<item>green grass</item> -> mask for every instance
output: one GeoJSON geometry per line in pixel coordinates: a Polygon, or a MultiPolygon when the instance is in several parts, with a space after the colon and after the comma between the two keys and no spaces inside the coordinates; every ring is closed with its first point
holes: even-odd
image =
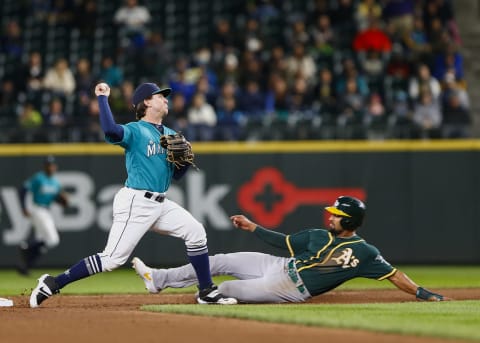
{"type": "Polygon", "coordinates": [[[460,301],[456,302],[429,303],[411,302],[404,303],[339,305],[308,304],[262,305],[218,306],[175,305],[151,305],[143,306],[142,309],[149,311],[178,313],[208,316],[228,317],[269,322],[298,324],[312,326],[357,329],[379,332],[471,340],[480,340],[480,301],[460,301]]]}
{"type": "MultiPolygon", "coordinates": [[[[480,288],[480,266],[449,266],[445,267],[435,266],[408,266],[400,268],[416,282],[424,287],[437,288],[480,288]]],[[[130,293],[146,293],[143,284],[133,270],[129,268],[123,268],[109,273],[99,274],[72,284],[62,290],[62,294],[107,294],[130,293]]],[[[29,290],[36,285],[36,280],[41,274],[46,273],[56,275],[64,271],[59,269],[53,270],[40,269],[32,271],[32,276],[28,277],[20,276],[13,270],[0,269],[0,296],[21,295],[25,290],[29,290]]],[[[365,279],[355,279],[344,284],[339,289],[347,290],[370,289],[390,289],[395,288],[390,282],[365,279]]],[[[197,291],[194,287],[184,289],[167,289],[165,293],[183,293],[197,291]]],[[[214,282],[219,283],[229,277],[217,277],[214,282]]]]}

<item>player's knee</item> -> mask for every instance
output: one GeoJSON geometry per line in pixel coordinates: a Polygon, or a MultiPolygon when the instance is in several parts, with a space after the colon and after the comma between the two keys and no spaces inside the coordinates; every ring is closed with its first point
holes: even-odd
{"type": "Polygon", "coordinates": [[[49,237],[46,241],[45,239],[45,244],[48,249],[51,249],[59,245],[60,241],[60,240],[58,236],[56,237],[49,237]]]}
{"type": "Polygon", "coordinates": [[[238,292],[238,288],[234,286],[233,280],[231,281],[225,281],[219,284],[218,287],[219,292],[223,295],[227,297],[231,297],[238,298],[239,296],[238,292]]]}
{"type": "Polygon", "coordinates": [[[109,256],[100,256],[101,260],[102,267],[102,271],[112,271],[120,267],[125,264],[126,260],[127,259],[122,259],[109,256]]]}
{"type": "Polygon", "coordinates": [[[206,246],[207,242],[207,238],[205,229],[204,228],[201,224],[197,222],[196,225],[192,225],[187,232],[184,237],[185,245],[189,248],[193,248],[197,247],[206,246]]]}

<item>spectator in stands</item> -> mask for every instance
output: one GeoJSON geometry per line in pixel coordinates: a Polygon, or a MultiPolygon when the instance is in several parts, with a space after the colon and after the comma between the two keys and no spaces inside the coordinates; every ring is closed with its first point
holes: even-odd
{"type": "Polygon", "coordinates": [[[368,130],[368,134],[367,138],[372,139],[385,138],[385,129],[384,125],[386,122],[386,109],[381,98],[380,94],[376,93],[372,93],[369,98],[366,107],[364,119],[364,123],[368,130]]]}
{"type": "Polygon", "coordinates": [[[41,99],[41,93],[43,80],[45,75],[42,63],[42,56],[38,51],[34,51],[29,54],[28,62],[20,67],[16,80],[18,90],[26,93],[28,99],[35,105],[39,106],[41,99]]]}
{"type": "Polygon", "coordinates": [[[265,87],[268,79],[268,74],[264,72],[265,68],[262,59],[255,54],[248,52],[244,52],[242,62],[240,68],[241,72],[238,78],[238,83],[243,84],[249,79],[255,78],[261,87],[265,87]]]}
{"type": "Polygon", "coordinates": [[[254,53],[259,53],[264,47],[264,38],[262,33],[260,29],[260,25],[257,19],[251,17],[247,19],[245,27],[239,35],[240,42],[240,46],[241,50],[245,50],[250,51],[254,53]]]}
{"type": "Polygon", "coordinates": [[[276,74],[270,76],[269,88],[267,94],[266,103],[267,113],[274,115],[275,118],[286,120],[288,117],[291,106],[291,95],[289,91],[287,82],[284,78],[276,74]]]}
{"type": "Polygon", "coordinates": [[[233,82],[238,83],[239,81],[241,71],[239,67],[239,61],[237,56],[232,52],[225,54],[224,67],[220,72],[218,76],[218,80],[220,84],[227,82],[233,82]]]}
{"type": "Polygon", "coordinates": [[[16,120],[15,116],[17,103],[17,91],[15,87],[15,83],[9,79],[0,80],[0,125],[3,127],[8,127],[14,124],[16,120]]]}
{"type": "Polygon", "coordinates": [[[100,125],[99,116],[100,112],[98,102],[96,98],[92,98],[89,103],[88,110],[84,115],[85,121],[84,125],[85,129],[85,135],[84,140],[87,142],[99,142],[104,141],[104,134],[102,130],[100,125]]]}
{"type": "Polygon", "coordinates": [[[102,58],[101,67],[100,73],[98,79],[103,81],[108,84],[113,88],[115,87],[119,87],[123,81],[123,73],[121,69],[114,62],[113,58],[107,55],[102,58]]]}
{"type": "Polygon", "coordinates": [[[151,19],[150,11],[144,6],[139,5],[137,0],[125,0],[125,5],[119,8],[114,15],[114,21],[119,27],[120,44],[123,48],[127,48],[131,47],[135,50],[143,48],[145,44],[145,37],[147,33],[147,25],[151,19]]]}
{"type": "Polygon", "coordinates": [[[198,79],[196,85],[196,92],[198,92],[204,94],[207,102],[211,104],[215,104],[217,101],[217,95],[218,97],[217,91],[214,87],[209,81],[207,75],[201,75],[198,79]]]}
{"type": "Polygon", "coordinates": [[[354,60],[350,57],[346,57],[342,63],[342,73],[338,77],[336,81],[336,93],[341,94],[345,92],[347,87],[346,84],[349,79],[354,79],[356,82],[356,88],[362,96],[366,97],[370,92],[367,81],[363,74],[359,72],[354,60]]]}
{"type": "Polygon", "coordinates": [[[310,46],[312,43],[312,38],[306,27],[305,22],[303,17],[297,15],[297,16],[293,18],[293,22],[292,23],[285,33],[286,43],[286,47],[295,49],[296,44],[300,44],[304,46],[310,46]]]}
{"type": "Polygon", "coordinates": [[[150,77],[154,74],[156,79],[162,81],[159,83],[166,83],[168,76],[168,69],[172,65],[173,58],[170,44],[164,40],[164,38],[162,34],[158,32],[151,32],[147,37],[145,46],[142,53],[143,59],[141,64],[139,67],[139,77],[150,77]]]}
{"type": "Polygon", "coordinates": [[[336,43],[334,31],[331,26],[330,19],[327,14],[323,14],[318,17],[314,26],[309,30],[312,32],[313,42],[314,51],[317,56],[317,62],[321,64],[330,66],[332,62],[331,59],[334,52],[336,43]]]}
{"type": "Polygon", "coordinates": [[[443,25],[440,18],[436,17],[431,20],[430,28],[428,36],[428,39],[432,48],[432,54],[434,55],[439,54],[443,54],[451,43],[451,38],[447,29],[443,25]]]}
{"type": "Polygon", "coordinates": [[[315,88],[314,93],[315,98],[314,105],[318,112],[322,114],[329,114],[336,113],[337,109],[337,103],[335,86],[332,71],[328,68],[323,68],[320,72],[319,81],[315,88]]]}
{"type": "Polygon", "coordinates": [[[442,135],[445,138],[465,138],[469,136],[469,127],[471,122],[470,115],[468,108],[462,105],[461,100],[457,93],[453,92],[449,95],[446,103],[443,107],[442,135]]]}
{"type": "Polygon", "coordinates": [[[188,118],[187,105],[185,97],[182,93],[173,93],[170,98],[169,105],[169,111],[167,116],[163,121],[164,125],[171,128],[176,131],[184,133],[188,140],[193,140],[190,136],[191,132],[190,133],[188,118]]]}
{"type": "Polygon", "coordinates": [[[345,92],[340,94],[339,95],[339,101],[338,106],[340,113],[338,119],[338,123],[344,126],[355,125],[359,125],[363,123],[364,117],[364,113],[366,105],[366,97],[360,93],[358,89],[356,80],[353,78],[349,78],[351,79],[347,79],[345,92]]]}
{"type": "Polygon", "coordinates": [[[453,44],[449,44],[446,51],[442,53],[437,53],[434,57],[434,64],[432,70],[432,75],[438,80],[444,80],[446,75],[447,71],[452,70],[455,72],[455,79],[458,81],[464,81],[464,66],[463,59],[462,55],[458,52],[453,44]]]}
{"type": "Polygon", "coordinates": [[[408,89],[409,96],[412,101],[417,101],[420,97],[422,89],[426,89],[435,102],[438,101],[441,91],[441,86],[437,79],[431,76],[430,69],[426,64],[420,64],[418,68],[417,74],[410,79],[409,84],[409,91],[408,89]]]}
{"type": "Polygon", "coordinates": [[[293,45],[293,52],[291,56],[287,58],[286,63],[287,80],[290,84],[299,74],[305,77],[310,85],[314,84],[314,78],[317,72],[316,65],[314,59],[310,55],[306,53],[304,44],[298,42],[293,45]]]}
{"type": "Polygon", "coordinates": [[[386,33],[381,27],[381,24],[379,20],[372,17],[371,16],[368,27],[364,30],[358,32],[355,36],[353,42],[353,49],[357,52],[376,51],[387,54],[391,51],[392,47],[392,43],[389,37],[386,33]]]}
{"type": "Polygon", "coordinates": [[[461,80],[456,80],[455,72],[452,68],[446,72],[442,85],[442,90],[441,94],[442,102],[442,107],[447,105],[452,94],[454,94],[458,97],[461,107],[468,109],[470,108],[470,103],[469,99],[468,94],[465,88],[465,83],[461,80]]]}
{"type": "Polygon", "coordinates": [[[214,106],[215,110],[216,109],[225,107],[223,103],[224,99],[232,97],[235,99],[236,105],[237,107],[237,99],[239,90],[238,87],[237,83],[233,81],[226,81],[226,82],[222,84],[220,90],[219,95],[216,102],[211,104],[214,106]]]}
{"type": "Polygon", "coordinates": [[[44,121],[48,126],[53,127],[64,127],[67,123],[67,118],[64,112],[62,100],[58,98],[53,98],[50,102],[48,110],[44,115],[44,121]]]}
{"type": "Polygon", "coordinates": [[[421,17],[418,16],[414,18],[413,29],[409,32],[405,33],[402,40],[407,49],[409,54],[411,55],[411,59],[414,63],[418,62],[423,63],[429,63],[431,59],[432,49],[431,43],[429,41],[425,27],[424,23],[421,17]]]}
{"type": "Polygon", "coordinates": [[[441,138],[440,128],[442,123],[442,113],[438,102],[431,93],[428,88],[424,88],[420,94],[419,100],[414,105],[413,120],[417,129],[417,136],[420,138],[441,138]]]}
{"type": "Polygon", "coordinates": [[[45,77],[43,81],[43,85],[44,89],[51,91],[55,95],[64,98],[65,96],[72,95],[74,91],[76,86],[75,79],[72,72],[69,67],[66,58],[60,58],[55,62],[54,66],[48,69],[46,73],[45,77]]]}
{"type": "Polygon", "coordinates": [[[74,73],[77,93],[83,93],[90,94],[96,81],[92,73],[90,65],[90,61],[86,58],[80,58],[76,64],[76,68],[74,73]]]}
{"type": "Polygon", "coordinates": [[[403,139],[409,139],[414,138],[414,133],[413,114],[409,104],[408,97],[407,93],[401,90],[395,91],[391,105],[389,109],[390,115],[389,123],[390,127],[390,138],[403,139]]]}
{"type": "Polygon", "coordinates": [[[368,27],[370,18],[372,17],[381,20],[382,18],[382,6],[375,0],[362,0],[358,2],[357,8],[355,14],[355,19],[358,31],[364,30],[368,27]]]}
{"type": "Polygon", "coordinates": [[[215,127],[217,123],[217,118],[216,113],[214,109],[211,105],[206,102],[205,96],[201,93],[196,93],[193,97],[191,105],[188,110],[188,119],[190,126],[191,131],[189,136],[192,141],[210,141],[214,139],[215,131],[215,127]]]}
{"type": "Polygon", "coordinates": [[[194,79],[189,71],[189,60],[184,56],[180,56],[176,61],[174,70],[170,74],[168,78],[169,80],[169,87],[172,88],[172,93],[174,94],[178,92],[182,93],[185,97],[187,103],[189,104],[196,90],[196,84],[195,86],[196,79],[194,79]]]}
{"type": "Polygon", "coordinates": [[[265,95],[255,77],[249,79],[245,82],[245,86],[241,88],[239,99],[239,103],[238,107],[245,115],[249,120],[261,120],[266,111],[265,102],[265,95]]]}
{"type": "MultiPolygon", "coordinates": [[[[270,55],[265,66],[267,75],[271,75],[276,74],[281,75],[286,78],[287,74],[287,60],[284,48],[282,45],[278,44],[273,46],[270,52],[270,55]]],[[[265,88],[266,84],[262,86],[260,83],[260,86],[265,88]]]]}
{"type": "Polygon", "coordinates": [[[387,0],[384,6],[383,11],[383,17],[386,21],[388,25],[388,32],[394,37],[399,38],[403,37],[411,31],[413,27],[415,5],[414,0],[387,0]]]}
{"type": "Polygon", "coordinates": [[[215,50],[215,47],[223,53],[231,48],[235,48],[237,45],[237,38],[236,33],[232,31],[230,23],[226,18],[219,18],[215,24],[215,28],[212,41],[212,44],[215,50]]]}
{"type": "Polygon", "coordinates": [[[310,87],[307,80],[303,75],[299,74],[294,80],[291,89],[291,103],[290,112],[295,113],[300,118],[307,117],[311,118],[313,115],[313,111],[312,107],[313,103],[313,96],[312,87],[310,87]]]}
{"type": "Polygon", "coordinates": [[[118,123],[126,123],[131,121],[132,99],[134,91],[134,85],[130,80],[126,80],[117,88],[113,88],[111,91],[110,100],[109,100],[113,112],[116,113],[116,119],[118,123]]]}
{"type": "Polygon", "coordinates": [[[223,99],[222,104],[217,111],[217,138],[222,141],[237,141],[241,138],[242,128],[245,122],[244,115],[238,108],[236,104],[236,100],[234,96],[230,96],[223,99]]]}
{"type": "Polygon", "coordinates": [[[22,32],[19,24],[17,20],[11,19],[6,22],[6,23],[2,33],[0,37],[0,52],[5,55],[7,59],[14,61],[15,59],[20,60],[22,56],[24,50],[22,36],[22,32]]]}
{"type": "Polygon", "coordinates": [[[361,67],[365,74],[365,76],[371,80],[376,79],[380,79],[384,75],[386,64],[388,59],[382,57],[381,53],[374,50],[370,50],[366,52],[366,54],[361,60],[361,67]]]}
{"type": "Polygon", "coordinates": [[[43,119],[41,114],[31,103],[27,103],[22,106],[20,114],[18,119],[20,127],[24,129],[31,129],[40,128],[43,124],[43,119]]]}

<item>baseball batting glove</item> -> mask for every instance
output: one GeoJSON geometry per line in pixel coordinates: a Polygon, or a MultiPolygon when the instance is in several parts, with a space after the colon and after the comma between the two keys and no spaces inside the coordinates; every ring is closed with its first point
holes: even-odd
{"type": "Polygon", "coordinates": [[[416,297],[418,300],[429,301],[439,301],[448,300],[441,295],[430,291],[422,287],[418,287],[416,293],[416,297]]]}
{"type": "Polygon", "coordinates": [[[167,160],[175,165],[179,169],[184,166],[191,165],[198,170],[198,168],[194,162],[194,154],[190,142],[180,133],[175,133],[177,134],[164,135],[160,137],[160,142],[161,146],[167,150],[167,160]]]}

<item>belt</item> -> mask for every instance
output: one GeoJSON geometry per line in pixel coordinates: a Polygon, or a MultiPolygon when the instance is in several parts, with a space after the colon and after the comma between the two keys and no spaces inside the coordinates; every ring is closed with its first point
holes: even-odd
{"type": "Polygon", "coordinates": [[[146,193],[145,191],[144,197],[148,199],[151,199],[160,203],[163,203],[165,199],[165,195],[161,195],[161,194],[155,196],[155,194],[147,191],[146,193]]]}
{"type": "Polygon", "coordinates": [[[289,276],[291,280],[295,283],[296,287],[302,294],[305,293],[306,289],[304,285],[302,280],[299,277],[295,264],[295,260],[293,259],[289,261],[287,271],[289,276]]]}

